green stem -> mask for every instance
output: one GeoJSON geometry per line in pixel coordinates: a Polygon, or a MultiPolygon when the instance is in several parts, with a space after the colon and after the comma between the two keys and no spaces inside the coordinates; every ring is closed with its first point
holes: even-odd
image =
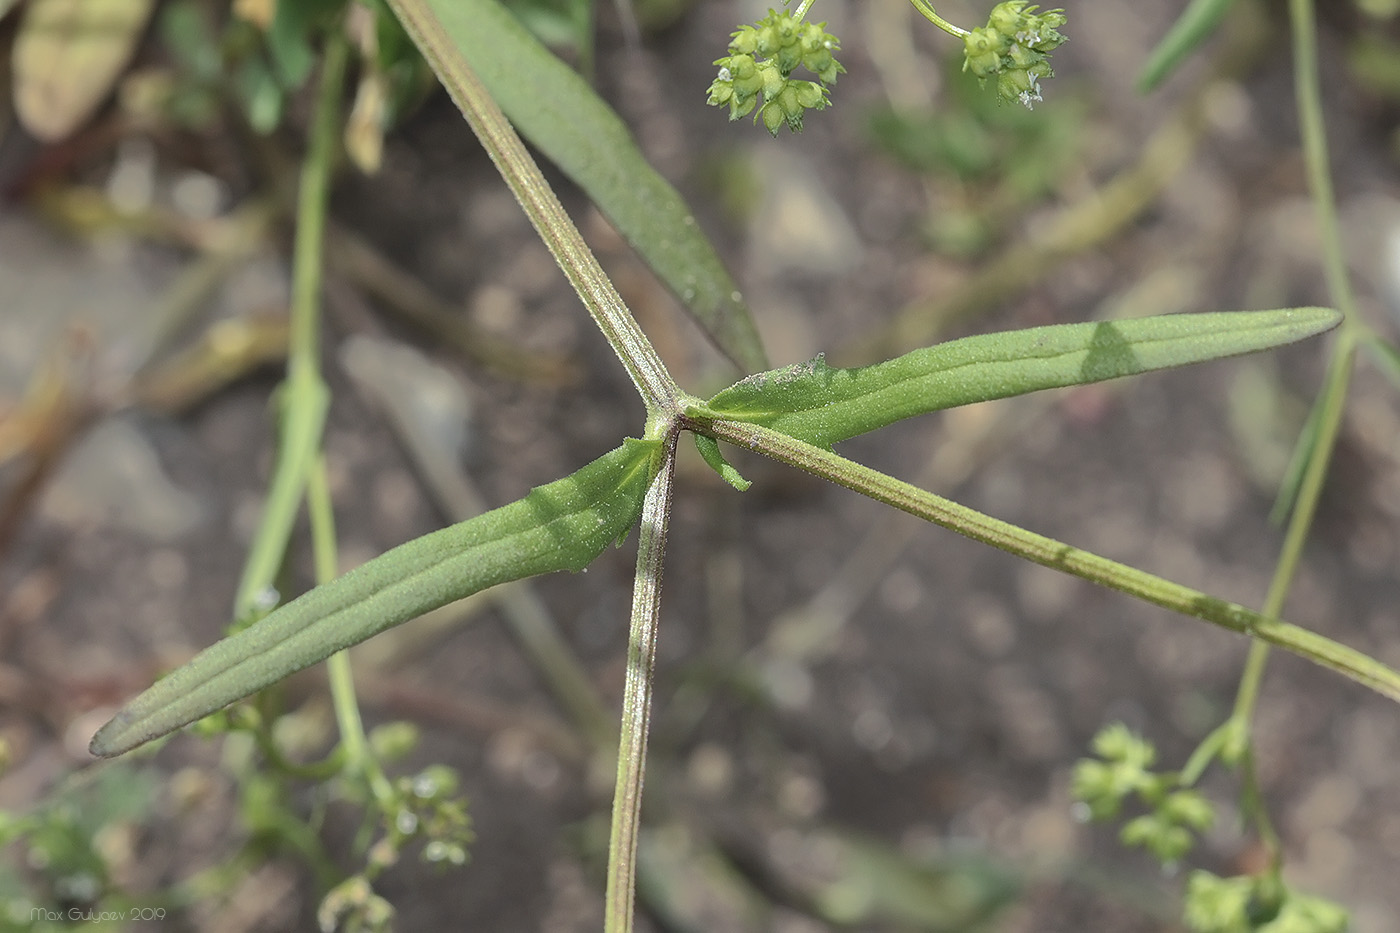
{"type": "Polygon", "coordinates": [[[302,368],[320,376],[320,305],[324,260],[324,241],[331,175],[338,145],[340,121],[340,100],[343,95],[348,46],[343,34],[336,29],[328,36],[322,58],[322,72],[307,154],[304,160],[298,192],[289,339],[289,375],[302,368]]]}
{"type": "MultiPolygon", "coordinates": [[[[337,561],[333,515],[320,444],[329,395],[320,370],[320,302],[330,182],[339,136],[340,106],[349,45],[337,30],[327,36],[316,105],[298,191],[290,319],[287,378],[280,389],[282,408],[278,459],[262,523],[246,564],[237,599],[236,616],[244,616],[273,579],[283,559],[299,504],[305,496],[310,517],[317,582],[322,584],[337,576],[337,561]]],[[[288,773],[322,780],[341,769],[347,758],[351,767],[365,774],[377,799],[386,799],[393,791],[368,753],[347,657],[342,653],[331,658],[328,669],[333,702],[341,732],[342,747],[322,762],[302,766],[285,760],[266,729],[258,731],[259,746],[288,773]]]]}
{"type": "MultiPolygon", "coordinates": [[[[1312,0],[1290,0],[1289,9],[1293,40],[1296,101],[1309,186],[1319,228],[1325,272],[1332,301],[1343,314],[1343,324],[1331,355],[1316,434],[1311,441],[1308,457],[1275,572],[1262,609],[1263,614],[1276,617],[1282,610],[1315,515],[1339,429],[1359,335],[1364,333],[1347,272],[1331,175],[1318,67],[1315,18],[1312,0]]],[[[1239,686],[1229,726],[1248,738],[1269,653],[1268,645],[1257,641],[1251,648],[1239,686]]],[[[1245,809],[1258,830],[1274,871],[1278,869],[1282,856],[1280,840],[1263,805],[1250,741],[1246,746],[1243,768],[1245,809]]]]}
{"type": "MultiPolygon", "coordinates": [[[[376,800],[383,804],[393,798],[393,788],[369,750],[358,703],[348,651],[340,651],[326,660],[333,707],[340,733],[340,744],[350,772],[363,774],[376,800]]],[[[324,455],[316,459],[308,478],[307,495],[317,584],[327,583],[338,575],[337,541],[335,532],[333,508],[326,473],[324,455]]]]}
{"type": "Polygon", "coordinates": [[[1345,315],[1344,327],[1361,325],[1348,275],[1331,177],[1325,123],[1322,108],[1314,9],[1312,0],[1289,0],[1289,8],[1295,76],[1295,91],[1308,183],[1317,217],[1328,286],[1334,305],[1345,315]]]}
{"type": "Polygon", "coordinates": [[[1400,674],[1356,650],[1299,627],[1004,522],[774,430],[748,423],[688,415],[684,420],[685,428],[758,452],[1002,550],[1182,614],[1195,617],[1227,629],[1278,645],[1400,701],[1400,674]]]}
{"type": "MultiPolygon", "coordinates": [[[[320,306],[324,234],[331,174],[338,140],[340,102],[349,48],[342,34],[333,30],[328,36],[322,60],[321,79],[298,191],[289,334],[287,376],[279,389],[281,412],[277,460],[264,513],[247,558],[235,601],[235,618],[246,618],[272,583],[282,562],[301,501],[308,492],[318,583],[335,577],[336,563],[333,522],[320,447],[329,394],[320,371],[320,306]]],[[[260,748],[277,767],[293,776],[323,780],[342,769],[347,753],[353,762],[365,758],[353,732],[346,739],[347,709],[354,709],[354,724],[358,725],[358,711],[346,669],[330,666],[333,701],[341,720],[343,745],[321,762],[303,766],[285,759],[264,722],[255,736],[260,748]]]]}
{"type": "Polygon", "coordinates": [[[815,1],[813,0],[803,0],[793,14],[794,20],[799,21],[803,20],[806,14],[815,1]]]}
{"type": "Polygon", "coordinates": [[[937,14],[928,0],[910,0],[915,9],[929,21],[944,31],[953,36],[960,39],[966,38],[971,32],[961,28],[947,21],[937,14]]]}
{"type": "Polygon", "coordinates": [[[510,188],[624,366],[643,399],[650,418],[679,411],[682,396],[656,352],[576,228],[526,148],[477,75],[456,52],[449,36],[426,5],[408,0],[389,0],[390,5],[440,78],[510,188]]]}
{"type": "Polygon", "coordinates": [[[662,463],[646,494],[641,517],[623,705],[623,712],[611,830],[605,906],[605,933],[631,933],[633,921],[642,794],[646,764],[646,748],[650,719],[662,572],[673,487],[677,429],[667,431],[662,463]]]}
{"type": "Polygon", "coordinates": [[[329,402],[329,392],[318,374],[304,370],[293,371],[289,364],[289,374],[277,391],[282,411],[279,425],[276,459],[261,520],[250,546],[234,601],[234,620],[246,620],[255,610],[272,608],[264,602],[282,563],[300,505],[310,464],[319,451],[321,434],[329,402]]]}
{"type": "MultiPolygon", "coordinates": [[[[1323,388],[1324,397],[1317,432],[1304,473],[1272,580],[1261,611],[1264,615],[1276,617],[1280,614],[1303,552],[1307,536],[1316,513],[1330,457],[1339,430],[1355,353],[1352,332],[1343,330],[1334,348],[1326,382],[1323,388]]],[[[1258,642],[1251,650],[1239,688],[1232,717],[1246,725],[1252,718],[1268,653],[1267,646],[1258,642]]]]}
{"type": "MultiPolygon", "coordinates": [[[[1270,872],[1277,873],[1281,869],[1283,856],[1282,845],[1263,798],[1252,741],[1246,746],[1241,765],[1242,784],[1241,809],[1253,824],[1267,858],[1270,872]]],[[[1253,648],[1258,649],[1262,643],[1256,642],[1253,648]]],[[[1251,651],[1251,657],[1257,652],[1251,651]]]]}
{"type": "Polygon", "coordinates": [[[347,40],[335,29],[328,36],[322,60],[321,81],[298,193],[291,301],[287,376],[278,392],[282,409],[277,460],[264,514],[247,559],[235,602],[235,618],[245,618],[271,585],[282,562],[313,460],[318,454],[329,394],[320,372],[319,325],[324,233],[331,173],[338,139],[339,112],[348,52],[347,40]]]}

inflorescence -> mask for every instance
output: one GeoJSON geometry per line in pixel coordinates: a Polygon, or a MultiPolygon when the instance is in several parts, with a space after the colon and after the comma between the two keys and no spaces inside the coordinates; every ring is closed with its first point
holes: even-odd
{"type": "Polygon", "coordinates": [[[1022,0],[1001,3],[993,9],[987,26],[973,29],[965,37],[965,68],[984,83],[995,78],[999,97],[1007,101],[1017,101],[1029,108],[1042,99],[1040,80],[1054,76],[1047,55],[1066,40],[1058,30],[1067,22],[1062,9],[1037,13],[1037,7],[1022,0]]]}
{"type": "MultiPolygon", "coordinates": [[[[764,18],[733,33],[726,56],[715,61],[720,70],[708,90],[708,104],[729,107],[731,121],[754,112],[774,137],[784,123],[793,132],[802,130],[805,111],[823,109],[829,104],[828,89],[845,70],[835,57],[840,41],[821,24],[806,23],[802,18],[811,2],[807,0],[793,13],[770,9],[764,18]],[[791,77],[800,64],[817,80],[791,77]]],[[[986,26],[967,31],[946,22],[923,0],[913,0],[919,11],[945,31],[964,40],[965,68],[983,83],[994,79],[1000,100],[1019,102],[1029,108],[1042,99],[1040,80],[1053,76],[1047,55],[1066,40],[1058,30],[1067,22],[1063,10],[1040,11],[1025,0],[1008,0],[993,8],[986,26]]]]}
{"type": "Polygon", "coordinates": [[[791,13],[770,10],[767,16],[755,24],[744,26],[733,34],[729,46],[729,55],[714,62],[721,69],[709,89],[709,104],[729,106],[731,121],[758,110],[758,117],[775,137],[784,122],[793,132],[802,130],[804,112],[809,109],[823,109],[828,105],[827,89],[845,69],[835,60],[834,53],[839,50],[839,41],[825,30],[825,24],[804,23],[791,13]],[[800,64],[817,77],[816,81],[793,78],[792,73],[800,64]]]}

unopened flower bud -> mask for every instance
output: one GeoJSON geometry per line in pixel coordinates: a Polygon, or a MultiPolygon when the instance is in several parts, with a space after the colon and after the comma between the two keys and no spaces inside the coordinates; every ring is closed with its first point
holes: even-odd
{"type": "Polygon", "coordinates": [[[761,118],[765,126],[772,135],[776,136],[785,119],[782,109],[777,101],[773,101],[764,105],[761,114],[761,118]]]}

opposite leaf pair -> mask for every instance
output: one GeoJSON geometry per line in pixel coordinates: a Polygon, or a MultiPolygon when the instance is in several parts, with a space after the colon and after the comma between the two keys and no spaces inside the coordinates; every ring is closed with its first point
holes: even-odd
{"type": "MultiPolygon", "coordinates": [[[[557,570],[580,570],[636,523],[646,490],[660,467],[661,441],[632,439],[566,478],[538,488],[519,501],[407,543],[298,598],[205,651],[141,695],[98,732],[90,749],[99,756],[117,755],[193,721],[392,626],[496,584],[557,570]]],[[[1103,380],[1282,345],[1336,326],[1336,312],[1304,307],[1277,311],[1179,315],[1114,322],[1062,325],[965,338],[916,351],[882,364],[856,369],[829,368],[819,360],[750,377],[704,402],[688,397],[670,417],[701,436],[770,435],[812,452],[914,415],[981,400],[1103,380]]],[[[1232,629],[1269,637],[1265,623],[1278,627],[1271,639],[1392,696],[1400,696],[1400,677],[1340,646],[1216,600],[1218,613],[1202,603],[1190,612],[1232,629]]],[[[1078,573],[1066,557],[1073,549],[1052,542],[1060,569],[1078,573]]],[[[974,528],[957,527],[964,534],[990,542],[974,528]]],[[[1145,590],[1123,589],[1158,603],[1145,590]]],[[[1009,537],[997,545],[1017,550],[1009,537]]],[[[1115,586],[1101,574],[1089,578],[1115,586]]],[[[755,440],[756,449],[777,456],[755,440]]]]}

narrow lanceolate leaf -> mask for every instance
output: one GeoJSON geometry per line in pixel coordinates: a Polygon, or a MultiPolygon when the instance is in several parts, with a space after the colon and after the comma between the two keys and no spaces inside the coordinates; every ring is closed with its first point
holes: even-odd
{"type": "Polygon", "coordinates": [[[751,376],[716,395],[693,414],[763,425],[820,448],[922,413],[1044,389],[1082,384],[1281,346],[1327,330],[1342,320],[1338,312],[1320,307],[1266,311],[1168,315],[1121,321],[1050,326],[964,338],[917,350],[883,363],[852,369],[829,368],[820,356],[807,363],[751,376]]]}
{"type": "Polygon", "coordinates": [[[111,757],[172,731],[386,629],[495,584],[558,570],[581,570],[636,522],[658,452],[657,443],[631,440],[564,479],[537,488],[519,501],[402,545],[283,606],[246,629],[210,647],[148,689],[98,731],[89,748],[95,755],[111,757]]]}
{"type": "Polygon", "coordinates": [[[112,88],[132,54],[154,6],[154,0],[32,0],[25,9],[12,54],[15,110],[22,124],[34,136],[47,142],[65,138],[90,117],[112,88]]]}
{"type": "Polygon", "coordinates": [[[1210,37],[1235,0],[1193,0],[1150,55],[1138,78],[1137,84],[1139,92],[1146,93],[1154,89],[1172,73],[1197,47],[1210,37]]]}
{"type": "Polygon", "coordinates": [[[458,54],[480,78],[521,135],[537,147],[587,193],[629,243],[677,295],[718,347],[747,372],[768,366],[750,313],[714,250],[676,190],[647,163],[618,115],[573,71],[533,37],[497,0],[395,0],[394,9],[406,20],[447,40],[426,46],[414,28],[410,28],[438,76],[446,82],[451,71],[434,56],[458,54]]]}

